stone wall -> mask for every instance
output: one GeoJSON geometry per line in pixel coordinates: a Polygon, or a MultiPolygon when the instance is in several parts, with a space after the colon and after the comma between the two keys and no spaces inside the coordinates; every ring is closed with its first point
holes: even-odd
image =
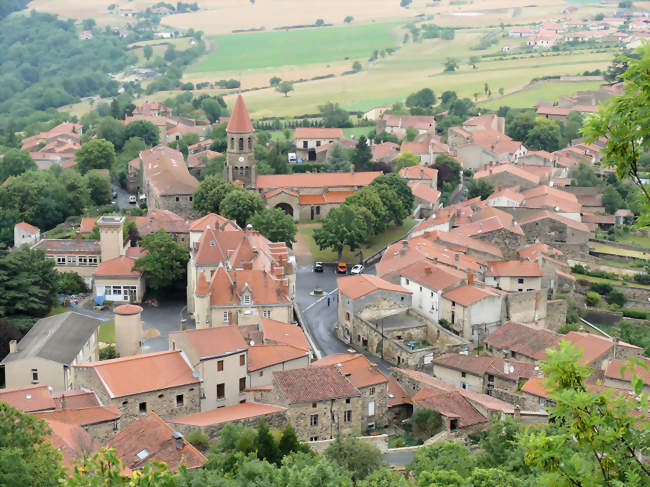
{"type": "Polygon", "coordinates": [[[270,429],[275,429],[279,430],[285,427],[287,423],[286,411],[275,412],[249,418],[231,420],[230,422],[201,426],[190,425],[181,423],[175,423],[173,420],[169,422],[175,430],[181,432],[185,437],[191,432],[197,430],[207,435],[212,440],[216,440],[219,436],[221,431],[225,425],[230,423],[239,424],[246,427],[256,428],[260,420],[264,419],[270,429]]]}
{"type": "Polygon", "coordinates": [[[493,244],[498,246],[502,252],[505,260],[519,260],[518,250],[523,244],[525,240],[524,236],[516,234],[504,229],[499,230],[484,234],[474,235],[473,237],[493,244]]]}
{"type": "Polygon", "coordinates": [[[388,409],[388,382],[382,384],[378,384],[362,388],[358,388],[361,394],[361,432],[367,432],[369,423],[374,423],[376,428],[381,428],[389,424],[388,409]],[[374,400],[374,416],[369,416],[369,403],[374,400]]]}
{"type": "MultiPolygon", "coordinates": [[[[357,438],[362,441],[373,445],[378,448],[383,452],[388,451],[387,444],[388,435],[382,434],[383,435],[361,436],[357,438]]],[[[310,448],[317,454],[323,454],[330,444],[334,442],[336,439],[328,440],[322,440],[309,443],[310,448]]]]}
{"type": "Polygon", "coordinates": [[[551,300],[547,301],[547,307],[546,328],[556,331],[560,328],[565,325],[568,306],[568,301],[560,299],[558,300],[551,300]]]}
{"type": "Polygon", "coordinates": [[[88,432],[90,436],[102,443],[113,437],[122,427],[121,423],[119,418],[114,420],[83,426],[83,429],[88,432]]]}
{"type": "Polygon", "coordinates": [[[362,432],[361,421],[361,397],[356,397],[328,400],[312,403],[297,403],[288,405],[286,413],[288,421],[293,425],[301,441],[316,441],[334,438],[338,433],[345,434],[358,435],[362,432]],[[351,421],[345,422],[345,411],[351,411],[351,421]],[[317,416],[317,425],[311,425],[311,416],[317,416]]]}
{"type": "Polygon", "coordinates": [[[623,318],[623,312],[618,312],[602,310],[588,309],[584,317],[585,320],[597,326],[600,325],[606,325],[613,326],[617,325],[623,318]]]}
{"type": "Polygon", "coordinates": [[[524,323],[536,323],[538,326],[545,327],[547,312],[547,290],[539,291],[527,291],[509,294],[506,301],[507,309],[507,316],[508,320],[524,323]]]}

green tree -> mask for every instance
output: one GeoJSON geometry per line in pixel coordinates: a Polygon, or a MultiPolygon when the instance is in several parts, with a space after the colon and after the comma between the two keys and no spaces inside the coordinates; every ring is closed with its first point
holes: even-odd
{"type": "Polygon", "coordinates": [[[254,444],[257,456],[260,460],[265,460],[270,463],[278,465],[280,462],[282,457],[279,448],[268,427],[265,420],[263,418],[258,422],[257,433],[254,444]]]}
{"type": "Polygon", "coordinates": [[[370,186],[379,186],[384,185],[395,191],[403,207],[409,212],[413,208],[414,200],[414,196],[410,187],[405,179],[394,173],[390,173],[388,174],[383,174],[373,180],[370,186]]]}
{"type": "Polygon", "coordinates": [[[455,188],[460,182],[462,167],[455,158],[446,154],[438,154],[435,159],[435,163],[432,167],[438,170],[438,189],[442,189],[444,183],[450,183],[455,188]]]}
{"type": "Polygon", "coordinates": [[[172,237],[165,230],[161,229],[141,237],[140,246],[147,250],[147,254],[137,259],[134,267],[143,272],[148,286],[154,293],[159,294],[171,288],[175,282],[180,281],[185,277],[186,265],[189,257],[188,250],[176,243],[172,237]]]}
{"type": "Polygon", "coordinates": [[[61,464],[61,455],[45,437],[50,431],[44,420],[33,415],[24,413],[4,402],[0,402],[0,485],[15,487],[53,487],[58,486],[63,478],[63,470],[61,464]]]}
{"type": "Polygon", "coordinates": [[[341,145],[336,141],[328,151],[326,161],[323,170],[326,172],[346,172],[350,171],[350,163],[341,145]]]}
{"type": "Polygon", "coordinates": [[[324,105],[318,106],[325,127],[337,127],[341,128],[350,127],[349,114],[336,103],[330,102],[324,105]]]}
{"type": "Polygon", "coordinates": [[[613,214],[619,209],[626,207],[625,202],[618,191],[614,187],[610,185],[606,185],[602,191],[602,203],[605,209],[608,214],[613,214]]]}
{"type": "Polygon", "coordinates": [[[240,189],[235,191],[231,191],[226,195],[221,203],[221,213],[228,218],[236,221],[241,228],[244,228],[254,215],[260,212],[264,209],[264,204],[260,196],[255,193],[240,189]]]}
{"type": "Polygon", "coordinates": [[[372,169],[372,152],[367,140],[367,138],[363,135],[361,135],[358,140],[354,153],[353,153],[351,161],[354,166],[356,171],[366,171],[372,169]]]}
{"type": "Polygon", "coordinates": [[[523,434],[524,430],[522,423],[512,418],[508,417],[500,421],[495,421],[488,427],[480,441],[481,452],[477,459],[478,466],[488,469],[493,468],[498,468],[522,477],[526,478],[530,475],[531,471],[524,461],[524,449],[518,442],[519,437],[523,434]]]}
{"type": "Polygon", "coordinates": [[[403,474],[391,470],[387,468],[380,468],[371,473],[365,480],[357,483],[358,487],[412,487],[412,484],[407,480],[403,474]]]}
{"type": "Polygon", "coordinates": [[[220,213],[222,200],[231,192],[242,188],[226,182],[221,178],[217,176],[207,176],[201,183],[193,195],[193,208],[204,215],[208,213],[220,213]]]}
{"type": "Polygon", "coordinates": [[[282,80],[281,78],[277,76],[273,76],[269,81],[270,86],[274,87],[279,85],[280,84],[282,80]]]}
{"type": "Polygon", "coordinates": [[[107,140],[101,139],[92,139],[81,146],[81,147],[76,153],[77,169],[83,174],[92,169],[110,169],[113,165],[115,161],[115,153],[113,144],[107,140]]]}
{"type": "Polygon", "coordinates": [[[289,215],[279,208],[266,208],[257,213],[249,220],[254,229],[258,231],[272,242],[284,242],[291,246],[295,241],[295,237],[297,230],[293,217],[289,215]]]}
{"type": "Polygon", "coordinates": [[[514,140],[522,142],[526,141],[528,134],[533,128],[535,125],[535,114],[527,110],[526,112],[518,113],[513,119],[511,123],[507,124],[506,129],[506,134],[514,140]]]}
{"type": "Polygon", "coordinates": [[[477,69],[477,66],[476,66],[479,62],[480,61],[480,57],[478,56],[471,56],[469,59],[468,63],[473,69],[477,69]]]}
{"type": "Polygon", "coordinates": [[[43,250],[33,250],[23,245],[20,249],[11,252],[5,251],[0,251],[0,316],[24,315],[38,317],[45,316],[50,309],[56,295],[56,289],[58,281],[58,274],[54,267],[53,259],[47,259],[43,250]]]}
{"type": "Polygon", "coordinates": [[[343,248],[347,245],[352,250],[357,249],[366,239],[368,234],[368,230],[365,223],[352,205],[342,205],[341,207],[332,209],[324,219],[321,227],[315,229],[313,234],[315,242],[321,250],[331,248],[338,252],[338,260],[341,260],[343,248]]]}
{"type": "Polygon", "coordinates": [[[422,472],[432,472],[439,470],[455,471],[463,478],[467,478],[471,472],[475,464],[475,460],[471,455],[469,449],[461,443],[449,441],[441,441],[425,447],[419,448],[416,452],[412,460],[407,467],[413,476],[418,479],[422,472]]]}
{"type": "Polygon", "coordinates": [[[111,116],[115,119],[121,119],[121,113],[120,105],[117,99],[113,98],[111,103],[110,106],[110,112],[111,116]]]}
{"type": "Polygon", "coordinates": [[[125,126],[119,121],[111,117],[106,117],[97,125],[96,132],[97,138],[110,141],[113,145],[116,151],[120,151],[122,148],[125,141],[125,126]]]}
{"type": "Polygon", "coordinates": [[[468,198],[471,199],[480,196],[481,200],[487,199],[494,191],[494,186],[491,182],[484,178],[470,180],[467,186],[468,194],[468,198]]]}
{"type": "Polygon", "coordinates": [[[9,149],[0,160],[0,182],[4,182],[9,176],[16,176],[31,170],[37,170],[37,166],[36,164],[28,152],[17,149],[9,149]]]}
{"type": "Polygon", "coordinates": [[[362,70],[362,66],[360,62],[359,61],[355,61],[352,66],[352,68],[353,72],[357,73],[361,71],[362,70]]]}
{"type": "Polygon", "coordinates": [[[595,306],[599,303],[600,299],[600,295],[597,293],[592,291],[588,291],[586,295],[585,303],[589,306],[595,306]]]}
{"type": "Polygon", "coordinates": [[[607,142],[603,151],[604,164],[611,167],[615,167],[619,180],[630,178],[642,191],[646,199],[650,204],[650,196],[647,185],[643,183],[639,170],[639,161],[642,154],[650,151],[650,137],[647,136],[650,117],[647,107],[650,106],[650,77],[648,73],[650,69],[650,46],[646,45],[636,50],[640,55],[640,59],[624,58],[629,65],[623,76],[625,83],[622,95],[614,97],[605,105],[600,108],[597,116],[589,118],[585,123],[585,134],[588,142],[592,142],[602,136],[607,137],[607,142]]]}
{"type": "Polygon", "coordinates": [[[93,202],[98,205],[103,205],[111,202],[112,198],[112,192],[110,180],[108,176],[97,171],[89,171],[85,177],[87,186],[90,193],[90,197],[93,202]]]}
{"type": "MultiPolygon", "coordinates": [[[[298,453],[285,458],[282,465],[276,475],[274,475],[274,480],[270,487],[312,487],[316,486],[331,487],[352,487],[353,483],[348,472],[329,461],[324,456],[318,456],[308,453],[298,453]]],[[[266,485],[262,483],[257,485],[266,485]]]]}
{"type": "Polygon", "coordinates": [[[370,235],[377,235],[384,232],[389,219],[388,213],[376,189],[376,187],[368,186],[354,193],[346,198],[343,205],[350,205],[365,208],[374,216],[374,227],[370,229],[370,235]]]}
{"type": "Polygon", "coordinates": [[[431,108],[436,102],[436,98],[434,92],[429,88],[424,88],[409,95],[406,99],[405,103],[407,107],[431,108]]]}
{"type": "Polygon", "coordinates": [[[289,455],[292,453],[298,452],[303,450],[302,446],[298,438],[295,430],[291,424],[287,422],[287,425],[283,428],[281,436],[278,445],[279,450],[282,457],[289,455]]]}
{"type": "Polygon", "coordinates": [[[410,214],[410,207],[405,207],[403,202],[396,191],[386,184],[370,185],[370,188],[376,192],[386,211],[387,217],[388,220],[396,225],[402,225],[404,219],[410,214]]]}
{"type": "Polygon", "coordinates": [[[410,142],[412,142],[419,133],[419,131],[410,125],[406,130],[406,140],[410,142]]]}
{"type": "Polygon", "coordinates": [[[418,408],[413,414],[409,421],[411,425],[411,429],[415,437],[425,440],[435,435],[442,428],[442,419],[439,412],[428,408],[418,408]]]}
{"type": "Polygon", "coordinates": [[[398,172],[402,169],[406,167],[417,166],[420,162],[420,157],[412,152],[403,152],[396,160],[395,171],[398,172]]]}
{"type": "Polygon", "coordinates": [[[591,166],[581,161],[578,165],[574,165],[569,171],[569,175],[571,179],[571,184],[576,186],[587,187],[593,187],[597,186],[600,182],[593,169],[591,166]]]}
{"type": "Polygon", "coordinates": [[[345,17],[344,22],[348,24],[352,22],[354,19],[354,17],[349,15],[345,17]]]}
{"type": "Polygon", "coordinates": [[[134,120],[127,125],[125,131],[125,140],[135,137],[137,137],[143,140],[147,146],[156,146],[159,142],[159,136],[160,134],[158,128],[151,122],[147,120],[134,120]]]}
{"type": "Polygon", "coordinates": [[[547,350],[548,360],[541,363],[541,368],[546,378],[545,385],[550,391],[549,395],[556,405],[550,409],[550,418],[555,423],[553,428],[526,432],[520,442],[526,451],[525,456],[526,462],[542,472],[537,476],[540,484],[562,487],[574,486],[615,486],[622,485],[634,487],[648,485],[650,474],[647,464],[641,459],[642,453],[650,448],[650,439],[647,434],[650,429],[650,422],[645,415],[634,412],[641,403],[644,409],[648,396],[643,393],[643,381],[638,375],[634,375],[632,385],[637,396],[642,396],[640,403],[635,396],[624,394],[613,394],[601,389],[594,390],[587,387],[586,380],[592,371],[580,362],[582,352],[576,349],[571,342],[562,341],[557,348],[547,350]]]}
{"type": "Polygon", "coordinates": [[[151,45],[145,45],[143,49],[143,54],[146,60],[149,61],[153,54],[153,49],[151,45]]]}
{"type": "Polygon", "coordinates": [[[444,71],[447,72],[453,72],[457,70],[458,68],[458,62],[455,58],[451,58],[449,57],[445,60],[444,65],[444,71]]]}
{"type": "Polygon", "coordinates": [[[463,479],[456,471],[450,470],[436,470],[432,472],[425,471],[420,474],[417,483],[417,487],[464,487],[465,483],[463,479]]]}
{"type": "Polygon", "coordinates": [[[355,437],[344,437],[338,434],[335,441],[329,445],[325,452],[325,456],[330,460],[344,468],[352,474],[352,479],[356,482],[363,480],[376,470],[384,466],[383,456],[380,450],[376,447],[355,437]]]}
{"type": "Polygon", "coordinates": [[[289,81],[282,81],[277,85],[276,90],[277,91],[281,93],[286,97],[288,97],[288,93],[292,91],[294,91],[293,83],[289,81]]]}
{"type": "Polygon", "coordinates": [[[210,123],[215,123],[220,118],[221,114],[221,106],[217,100],[213,98],[204,98],[201,103],[201,108],[204,112],[210,123]]]}
{"type": "Polygon", "coordinates": [[[569,113],[563,126],[563,130],[564,142],[565,145],[570,144],[572,140],[577,138],[580,136],[580,132],[583,126],[583,116],[581,112],[575,111],[569,113]]]}
{"type": "Polygon", "coordinates": [[[320,26],[324,25],[325,22],[324,21],[322,18],[320,18],[316,20],[315,24],[316,26],[320,26]]]}
{"type": "Polygon", "coordinates": [[[532,150],[544,150],[548,152],[553,152],[559,149],[561,144],[561,130],[559,124],[554,121],[542,118],[538,118],[535,122],[534,126],[529,132],[525,140],[525,146],[532,150]]]}
{"type": "Polygon", "coordinates": [[[522,481],[511,474],[500,469],[494,468],[487,469],[475,468],[466,483],[466,487],[517,487],[521,485],[522,481]]]}
{"type": "Polygon", "coordinates": [[[58,274],[58,278],[56,288],[56,294],[79,294],[88,292],[88,288],[83,278],[78,274],[74,272],[62,272],[58,274]]]}

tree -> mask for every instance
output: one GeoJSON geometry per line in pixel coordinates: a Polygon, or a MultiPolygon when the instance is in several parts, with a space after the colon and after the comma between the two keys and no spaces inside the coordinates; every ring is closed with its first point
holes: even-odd
{"type": "MultiPolygon", "coordinates": [[[[4,358],[9,352],[9,341],[14,340],[19,341],[23,335],[16,327],[16,326],[4,318],[0,318],[0,353],[4,358]]],[[[4,383],[1,384],[4,388],[4,383]]]]}
{"type": "Polygon", "coordinates": [[[11,252],[0,251],[0,316],[8,317],[15,315],[23,315],[41,317],[46,315],[54,302],[58,280],[58,274],[52,259],[47,259],[43,250],[32,250],[27,246],[23,246],[19,249],[11,252]]]}
{"type": "Polygon", "coordinates": [[[442,189],[444,183],[449,183],[455,187],[460,183],[460,175],[462,171],[462,167],[455,158],[446,154],[440,154],[436,156],[435,163],[432,167],[438,170],[438,189],[442,189]]]}
{"type": "Polygon", "coordinates": [[[456,59],[454,58],[449,58],[449,57],[445,60],[444,65],[444,71],[447,72],[454,72],[457,68],[458,70],[458,63],[456,59]]]}
{"type": "MultiPolygon", "coordinates": [[[[639,406],[644,411],[647,403],[647,394],[643,394],[643,381],[639,375],[634,374],[631,383],[636,395],[613,394],[605,389],[593,389],[587,386],[586,380],[592,371],[580,361],[582,351],[575,348],[571,342],[561,341],[558,346],[547,350],[548,360],[541,362],[541,368],[546,378],[545,387],[550,390],[549,395],[556,406],[550,409],[550,418],[554,423],[554,428],[525,432],[519,443],[525,448],[525,462],[540,470],[544,485],[552,485],[560,487],[576,486],[638,486],[647,485],[650,478],[650,468],[641,458],[650,446],[650,439],[647,434],[650,429],[650,422],[646,416],[636,411],[639,406]]],[[[625,364],[624,369],[631,370],[632,364],[625,364]]],[[[635,365],[639,366],[640,362],[635,360],[635,365]]]]}
{"type": "Polygon", "coordinates": [[[368,186],[354,193],[346,198],[343,205],[353,205],[351,206],[366,208],[374,218],[374,224],[370,231],[370,235],[377,235],[384,232],[389,219],[388,213],[375,187],[368,186]]]}
{"type": "Polygon", "coordinates": [[[420,157],[412,152],[403,152],[396,160],[395,171],[399,173],[400,170],[406,167],[410,167],[414,166],[419,165],[420,161],[420,157]]]}
{"type": "Polygon", "coordinates": [[[106,117],[97,125],[96,132],[97,138],[110,141],[113,145],[116,152],[121,150],[126,139],[125,136],[125,126],[119,121],[111,117],[106,117]]]}
{"type": "Polygon", "coordinates": [[[325,456],[332,461],[344,468],[352,474],[352,479],[356,482],[363,480],[374,471],[384,466],[383,456],[380,450],[375,446],[354,437],[344,437],[338,434],[334,442],[329,445],[325,452],[325,456]]]}
{"type": "Polygon", "coordinates": [[[58,486],[63,478],[63,470],[61,464],[61,455],[45,437],[50,431],[44,420],[33,415],[24,413],[4,402],[0,402],[0,485],[16,487],[53,487],[58,486]]]}
{"type": "Polygon", "coordinates": [[[493,468],[498,468],[511,473],[524,477],[528,477],[531,471],[524,461],[524,455],[525,451],[518,441],[519,437],[523,434],[524,430],[522,423],[510,417],[506,417],[506,419],[499,421],[494,421],[483,434],[480,442],[481,452],[477,459],[478,466],[488,469],[493,468]]]}
{"type": "Polygon", "coordinates": [[[408,126],[406,130],[406,140],[410,142],[414,141],[415,137],[419,134],[418,130],[411,126],[408,126]]]}
{"type": "Polygon", "coordinates": [[[84,30],[91,30],[95,27],[96,23],[94,19],[90,18],[89,18],[82,20],[82,26],[84,30]]]}
{"type": "Polygon", "coordinates": [[[561,144],[561,130],[559,124],[554,121],[542,118],[538,118],[535,122],[535,124],[528,134],[525,140],[525,145],[532,150],[544,150],[548,152],[553,152],[559,149],[561,144]]]}
{"type": "Polygon", "coordinates": [[[398,195],[396,191],[386,184],[378,184],[370,186],[378,195],[386,211],[388,221],[393,223],[396,225],[402,225],[403,221],[409,214],[411,208],[403,205],[404,204],[398,195]]]}
{"type": "Polygon", "coordinates": [[[586,121],[585,132],[587,141],[592,142],[602,136],[608,138],[603,153],[605,165],[615,167],[619,180],[630,178],[642,191],[646,199],[650,204],[650,194],[639,173],[639,161],[642,154],[650,150],[650,137],[647,136],[650,117],[647,108],[650,104],[650,77],[648,73],[650,69],[650,46],[647,45],[639,48],[637,52],[641,55],[641,59],[624,58],[629,65],[623,76],[625,82],[622,95],[614,97],[604,106],[600,108],[597,116],[591,117],[586,121]]]}
{"type": "Polygon", "coordinates": [[[112,192],[110,180],[107,175],[94,171],[90,171],[86,176],[86,184],[90,193],[90,197],[93,202],[98,205],[102,205],[110,203],[112,199],[112,192]]]}
{"type": "Polygon", "coordinates": [[[38,167],[28,152],[17,149],[9,149],[0,160],[0,181],[4,182],[9,176],[16,176],[31,170],[37,170],[38,167]]]}
{"type": "Polygon", "coordinates": [[[412,485],[405,477],[402,473],[396,472],[384,467],[376,470],[366,477],[366,479],[356,484],[360,487],[412,487],[412,485]]]}
{"type": "Polygon", "coordinates": [[[414,196],[410,187],[405,179],[394,173],[384,174],[376,178],[371,184],[371,186],[387,186],[395,192],[403,207],[409,212],[413,208],[414,200],[414,196]]]}
{"type": "Polygon", "coordinates": [[[292,91],[294,91],[293,84],[289,81],[281,81],[276,88],[276,92],[277,91],[281,93],[286,97],[288,97],[288,93],[292,91]]]}
{"type": "Polygon", "coordinates": [[[260,460],[265,460],[270,463],[278,465],[282,459],[278,446],[270,432],[268,427],[264,418],[263,418],[258,422],[257,433],[254,444],[257,456],[260,460]]]}
{"type": "Polygon", "coordinates": [[[425,471],[420,474],[418,478],[417,487],[465,487],[465,483],[462,477],[456,472],[452,470],[436,470],[432,472],[425,471]]]}
{"type": "Polygon", "coordinates": [[[201,108],[204,112],[210,123],[214,123],[218,120],[221,115],[221,106],[217,100],[213,98],[204,98],[201,103],[201,108]]]}
{"type": "Polygon", "coordinates": [[[334,127],[341,128],[350,127],[349,114],[345,110],[341,109],[337,103],[330,102],[324,105],[318,106],[319,111],[323,120],[324,126],[329,128],[334,127]]]}
{"type": "Polygon", "coordinates": [[[146,60],[149,61],[153,54],[153,49],[151,45],[145,45],[143,49],[143,54],[146,60]]]}
{"type": "Polygon", "coordinates": [[[136,120],[131,122],[126,126],[125,133],[125,139],[127,140],[134,137],[138,137],[144,141],[147,146],[156,146],[159,142],[159,130],[153,123],[147,120],[136,120]]]}
{"type": "Polygon", "coordinates": [[[134,268],[143,272],[148,286],[154,293],[159,294],[171,288],[175,282],[184,279],[186,266],[189,256],[186,248],[177,244],[171,236],[165,230],[161,229],[141,237],[140,246],[147,250],[147,254],[137,259],[134,268]]]}
{"type": "Polygon", "coordinates": [[[344,22],[348,24],[352,22],[354,19],[354,17],[349,15],[345,17],[344,22]]]}
{"type": "Polygon", "coordinates": [[[434,92],[429,88],[423,88],[417,92],[410,94],[407,98],[405,103],[407,107],[412,107],[429,108],[436,103],[436,98],[434,92]]]}
{"type": "Polygon", "coordinates": [[[286,456],[292,453],[298,452],[303,450],[302,446],[298,438],[295,430],[291,424],[287,422],[287,425],[283,428],[281,436],[278,445],[279,450],[282,457],[286,456]]]}
{"type": "Polygon", "coordinates": [[[58,278],[56,288],[56,294],[78,294],[88,292],[88,288],[83,278],[78,274],[74,272],[62,272],[58,274],[58,278]]]}
{"type": "Polygon", "coordinates": [[[595,306],[599,303],[600,299],[600,295],[597,293],[592,291],[588,291],[586,295],[585,303],[589,306],[595,306]]]}
{"type": "Polygon", "coordinates": [[[428,446],[419,448],[416,452],[412,460],[407,467],[413,476],[417,479],[422,472],[433,472],[437,470],[441,470],[454,471],[463,478],[468,477],[475,464],[475,460],[471,455],[469,449],[461,443],[449,441],[441,441],[428,446]]]}
{"type": "Polygon", "coordinates": [[[487,199],[494,191],[494,185],[488,180],[484,178],[478,179],[472,179],[467,185],[468,194],[468,198],[471,199],[480,196],[481,200],[487,199]]]}
{"type": "Polygon", "coordinates": [[[258,231],[268,239],[273,242],[284,242],[291,246],[295,241],[295,237],[297,230],[293,217],[289,215],[279,208],[266,208],[257,213],[249,220],[254,229],[258,231]]]}
{"type": "Polygon", "coordinates": [[[468,63],[473,69],[477,69],[477,66],[475,66],[479,63],[480,59],[479,56],[471,56],[469,59],[468,63]]]}
{"type": "Polygon", "coordinates": [[[362,66],[360,62],[359,61],[355,61],[353,64],[352,68],[353,72],[357,73],[361,71],[362,70],[362,66]]]}
{"type": "Polygon", "coordinates": [[[535,125],[535,114],[528,111],[516,115],[510,124],[507,125],[506,130],[506,134],[514,140],[524,142],[527,138],[529,133],[535,125]]]}
{"type": "Polygon", "coordinates": [[[577,138],[580,136],[580,132],[583,126],[583,116],[581,112],[575,111],[571,111],[567,117],[566,121],[563,126],[563,132],[564,140],[565,144],[569,144],[572,140],[577,138]]]}
{"type": "Polygon", "coordinates": [[[587,187],[593,187],[597,186],[600,182],[594,171],[592,167],[581,161],[578,165],[574,165],[569,171],[569,175],[571,179],[571,184],[576,186],[587,187]]]}
{"type": "Polygon", "coordinates": [[[241,188],[235,185],[226,182],[218,176],[207,176],[201,183],[193,195],[193,208],[198,211],[203,215],[210,213],[220,213],[221,204],[223,200],[230,192],[241,188]]]}
{"type": "Polygon", "coordinates": [[[354,153],[353,153],[351,161],[356,171],[369,171],[372,167],[372,152],[370,147],[365,136],[361,135],[358,140],[354,153]]]}
{"type": "Polygon", "coordinates": [[[110,106],[110,112],[111,116],[115,119],[120,119],[121,117],[121,111],[119,103],[117,99],[113,98],[111,103],[110,106]]]}
{"type": "Polygon", "coordinates": [[[418,439],[425,440],[432,437],[439,431],[442,426],[442,419],[440,413],[432,409],[426,408],[418,408],[413,414],[409,421],[411,425],[412,432],[418,439]]]}
{"type": "Polygon", "coordinates": [[[236,221],[241,228],[244,228],[255,214],[261,212],[264,208],[264,204],[261,198],[258,194],[241,189],[229,192],[224,198],[221,204],[221,213],[228,218],[236,221]]]}
{"type": "Polygon", "coordinates": [[[341,207],[332,209],[324,219],[321,227],[315,229],[313,235],[316,243],[320,249],[331,248],[338,252],[338,260],[341,260],[342,252],[345,245],[349,246],[351,250],[357,249],[366,240],[368,230],[365,223],[352,205],[342,205],[341,207]]]}
{"type": "Polygon", "coordinates": [[[110,169],[115,161],[115,153],[113,144],[105,139],[92,139],[81,146],[81,147],[76,153],[77,166],[80,172],[84,174],[92,169],[110,169]]]}
{"type": "Polygon", "coordinates": [[[325,22],[324,21],[322,18],[320,18],[316,20],[315,24],[316,26],[320,26],[324,25],[325,22]]]}
{"type": "Polygon", "coordinates": [[[610,185],[606,185],[602,192],[602,203],[605,208],[607,214],[614,214],[618,209],[626,208],[625,202],[618,191],[614,187],[610,185]]]}
{"type": "Polygon", "coordinates": [[[332,145],[332,148],[328,150],[326,161],[323,169],[326,172],[346,172],[350,171],[350,163],[341,145],[337,142],[332,145]]]}
{"type": "Polygon", "coordinates": [[[272,76],[274,77],[270,78],[269,83],[272,87],[278,86],[282,80],[281,78],[277,76],[272,76]]]}

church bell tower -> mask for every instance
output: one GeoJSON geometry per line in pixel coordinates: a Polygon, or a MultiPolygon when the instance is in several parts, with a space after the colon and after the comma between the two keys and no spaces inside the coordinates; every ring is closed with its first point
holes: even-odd
{"type": "Polygon", "coordinates": [[[227,134],[227,143],[228,145],[224,170],[225,174],[225,180],[230,183],[241,184],[247,188],[255,188],[256,182],[256,164],[254,154],[254,130],[242,96],[238,95],[231,117],[226,130],[227,134]]]}

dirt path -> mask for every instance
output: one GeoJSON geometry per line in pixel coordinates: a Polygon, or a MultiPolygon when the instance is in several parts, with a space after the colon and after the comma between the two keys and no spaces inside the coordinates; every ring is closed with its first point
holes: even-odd
{"type": "Polygon", "coordinates": [[[313,265],[313,260],[309,246],[300,230],[303,225],[298,225],[298,231],[296,234],[296,242],[294,243],[293,250],[298,265],[313,265]]]}

